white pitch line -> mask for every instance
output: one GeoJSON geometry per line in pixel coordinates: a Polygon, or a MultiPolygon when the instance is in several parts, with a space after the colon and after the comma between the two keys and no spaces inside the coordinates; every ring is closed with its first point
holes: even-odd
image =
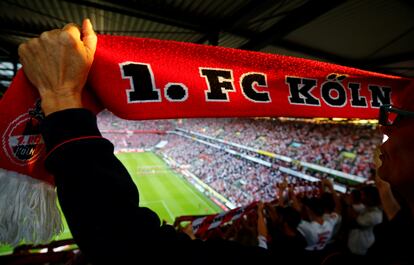
{"type": "Polygon", "coordinates": [[[161,200],[151,200],[153,201],[148,201],[140,202],[140,207],[142,204],[147,205],[153,203],[158,203],[163,201],[161,200]]]}
{"type": "Polygon", "coordinates": [[[188,183],[184,183],[187,185],[183,185],[188,189],[189,189],[191,193],[192,193],[197,197],[200,199],[201,199],[202,203],[206,206],[212,211],[214,211],[214,209],[209,205],[205,202],[204,198],[203,198],[198,194],[193,191],[192,188],[191,188],[186,184],[188,183]]]}
{"type": "Polygon", "coordinates": [[[166,209],[169,215],[171,220],[174,221],[174,217],[169,208],[165,202],[166,201],[162,200],[161,201],[163,205],[166,209]]]}
{"type": "Polygon", "coordinates": [[[168,206],[165,202],[164,200],[151,200],[153,201],[148,201],[140,203],[140,206],[144,206],[146,207],[152,204],[157,204],[161,203],[162,205],[166,210],[172,221],[174,221],[174,216],[170,210],[168,206]]]}

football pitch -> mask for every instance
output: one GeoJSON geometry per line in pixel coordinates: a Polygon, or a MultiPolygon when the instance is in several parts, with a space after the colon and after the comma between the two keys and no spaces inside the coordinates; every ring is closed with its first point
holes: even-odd
{"type": "Polygon", "coordinates": [[[140,194],[140,206],[145,206],[155,211],[160,217],[160,219],[172,224],[177,216],[188,215],[200,215],[220,212],[222,210],[209,199],[191,185],[185,180],[170,169],[161,158],[151,152],[145,152],[143,153],[122,153],[117,155],[128,170],[139,190],[140,194]]]}
{"type": "MultiPolygon", "coordinates": [[[[157,213],[161,221],[164,220],[172,225],[176,217],[184,215],[202,215],[222,212],[221,208],[214,203],[191,185],[182,177],[170,169],[168,165],[159,157],[155,154],[151,152],[144,152],[140,153],[121,153],[117,154],[118,159],[124,164],[138,188],[140,196],[140,206],[147,207],[151,209],[157,213]]],[[[71,238],[71,234],[64,220],[65,226],[64,232],[60,235],[56,237],[56,240],[66,239],[71,238]]],[[[7,246],[0,246],[0,255],[11,253],[12,249],[7,246]]]]}

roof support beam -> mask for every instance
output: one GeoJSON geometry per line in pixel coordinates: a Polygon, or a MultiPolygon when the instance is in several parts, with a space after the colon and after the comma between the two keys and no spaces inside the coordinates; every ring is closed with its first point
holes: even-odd
{"type": "Polygon", "coordinates": [[[290,50],[310,56],[317,58],[324,59],[329,62],[345,66],[368,70],[369,71],[374,71],[386,73],[390,73],[389,69],[397,69],[387,65],[401,62],[414,60],[414,52],[409,52],[391,56],[387,57],[378,58],[369,60],[370,59],[350,60],[340,56],[316,49],[308,47],[303,46],[293,42],[285,40],[280,40],[276,46],[285,49],[290,50]]]}
{"type": "Polygon", "coordinates": [[[328,1],[316,0],[312,0],[307,2],[301,6],[295,9],[268,29],[259,34],[258,36],[240,47],[241,49],[254,50],[259,50],[272,43],[274,43],[281,39],[290,33],[308,23],[323,14],[345,2],[344,0],[334,0],[328,1]]]}
{"type": "Polygon", "coordinates": [[[389,56],[385,57],[377,58],[369,60],[365,60],[365,64],[368,65],[373,68],[381,67],[381,65],[388,65],[390,64],[414,60],[414,52],[410,51],[412,52],[407,52],[389,56]]]}
{"type": "Polygon", "coordinates": [[[203,24],[201,20],[194,20],[197,18],[188,18],[188,14],[182,13],[176,13],[180,11],[177,11],[169,9],[167,14],[167,11],[162,11],[160,8],[156,9],[156,7],[143,5],[141,4],[124,2],[122,1],[107,1],[85,0],[63,0],[70,3],[86,6],[99,9],[110,12],[118,13],[120,14],[144,19],[159,23],[170,25],[187,29],[199,32],[204,32],[208,30],[208,26],[203,24]]]}
{"type": "Polygon", "coordinates": [[[294,52],[303,54],[308,56],[311,57],[323,59],[329,62],[331,62],[345,66],[352,66],[352,64],[355,68],[355,60],[350,60],[332,53],[328,53],[328,52],[313,48],[304,46],[288,40],[280,40],[273,46],[278,47],[294,52]]]}
{"type": "MultiPolygon", "coordinates": [[[[249,20],[260,14],[275,5],[274,0],[267,0],[259,1],[251,0],[244,5],[235,12],[228,18],[224,20],[217,21],[210,25],[214,32],[219,32],[222,30],[230,33],[234,30],[238,28],[242,28],[249,20]]],[[[210,32],[195,42],[201,44],[205,42],[209,39],[210,32]]]]}
{"type": "Polygon", "coordinates": [[[223,28],[230,31],[233,29],[241,28],[245,28],[245,26],[251,19],[255,18],[259,14],[261,14],[275,6],[275,0],[268,0],[258,1],[252,0],[245,5],[236,12],[229,18],[222,22],[224,24],[223,28]]]}
{"type": "Polygon", "coordinates": [[[11,20],[1,20],[0,23],[0,34],[4,36],[5,35],[12,35],[22,37],[30,38],[35,37],[41,34],[42,32],[51,30],[54,29],[40,24],[28,24],[16,23],[15,21],[11,20]]]}

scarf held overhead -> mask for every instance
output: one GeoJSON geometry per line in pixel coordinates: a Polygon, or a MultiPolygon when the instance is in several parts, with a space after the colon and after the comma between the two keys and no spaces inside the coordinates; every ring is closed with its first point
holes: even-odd
{"type": "MultiPolygon", "coordinates": [[[[213,117],[253,117],[258,116],[371,118],[377,118],[379,105],[396,102],[400,92],[413,84],[412,80],[400,77],[385,75],[332,64],[291,57],[195,44],[139,38],[101,35],[98,39],[98,47],[83,98],[85,106],[97,113],[105,107],[121,118],[134,120],[168,118],[213,117]]],[[[39,123],[43,117],[40,107],[37,90],[31,85],[20,70],[0,102],[0,132],[1,138],[0,169],[0,243],[15,245],[24,239],[26,243],[44,243],[50,241],[53,235],[61,231],[60,215],[54,203],[44,203],[55,200],[53,177],[42,167],[46,151],[39,130],[39,123]]]]}

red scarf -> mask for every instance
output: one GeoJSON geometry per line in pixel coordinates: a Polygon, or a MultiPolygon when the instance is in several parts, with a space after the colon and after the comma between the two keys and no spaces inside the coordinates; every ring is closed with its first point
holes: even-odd
{"type": "MultiPolygon", "coordinates": [[[[381,74],[305,59],[225,48],[170,41],[101,35],[98,40],[98,45],[94,63],[91,69],[87,88],[84,94],[84,105],[96,112],[106,108],[122,118],[135,120],[148,119],[197,117],[251,117],[258,116],[377,118],[379,105],[395,102],[401,91],[414,84],[413,80],[400,77],[381,74]]],[[[44,170],[43,161],[45,153],[43,141],[37,128],[41,114],[39,109],[37,92],[20,71],[0,102],[0,132],[2,144],[0,154],[0,185],[6,192],[0,195],[0,205],[7,202],[9,207],[14,207],[10,200],[2,200],[4,195],[17,193],[24,197],[20,180],[26,183],[35,194],[38,185],[50,198],[54,196],[53,177],[44,170]]],[[[58,222],[52,222],[55,226],[41,236],[31,238],[25,235],[42,227],[34,227],[30,231],[13,232],[11,227],[18,226],[26,219],[22,215],[19,220],[9,218],[8,213],[0,216],[0,225],[7,223],[7,231],[0,231],[0,235],[6,233],[17,236],[0,238],[0,243],[5,242],[15,244],[21,239],[36,243],[50,240],[50,236],[57,231],[58,222]]],[[[39,216],[46,220],[49,214],[42,212],[39,216]]],[[[50,205],[51,211],[56,210],[50,205]]],[[[20,201],[27,201],[21,197],[20,201]]]]}

